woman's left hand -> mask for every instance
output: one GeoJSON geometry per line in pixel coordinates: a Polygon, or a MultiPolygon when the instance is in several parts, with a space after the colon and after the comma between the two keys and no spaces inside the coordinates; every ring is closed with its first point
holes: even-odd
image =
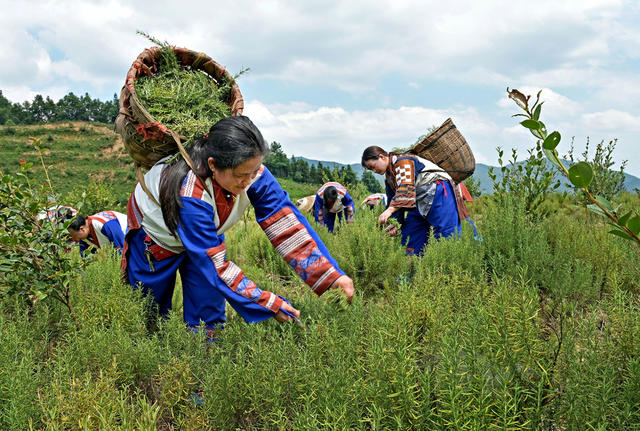
{"type": "Polygon", "coordinates": [[[289,315],[286,314],[282,311],[283,309],[292,314],[298,318],[300,317],[300,311],[296,309],[287,302],[283,301],[278,312],[274,316],[277,321],[281,323],[288,321],[292,319],[289,315]]]}

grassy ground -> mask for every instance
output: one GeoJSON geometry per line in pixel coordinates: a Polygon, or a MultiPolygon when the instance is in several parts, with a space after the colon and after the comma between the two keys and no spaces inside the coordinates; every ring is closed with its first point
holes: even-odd
{"type": "Polygon", "coordinates": [[[256,223],[240,224],[227,234],[228,255],[260,286],[285,296],[300,309],[309,332],[295,325],[269,321],[248,326],[230,308],[226,327],[212,346],[184,328],[178,302],[168,320],[157,320],[146,312],[147,302],[119,280],[119,257],[102,251],[77,281],[72,299],[81,325],[76,329],[64,309],[44,300],[32,308],[14,299],[0,305],[0,429],[232,429],[483,429],[637,429],[640,425],[640,266],[636,247],[607,233],[600,220],[579,211],[570,215],[561,213],[534,225],[522,212],[522,203],[481,201],[475,208],[483,242],[475,242],[467,227],[461,240],[433,242],[421,258],[406,258],[399,243],[376,228],[377,211],[358,211],[355,224],[341,226],[335,235],[317,230],[343,269],[354,278],[357,291],[353,304],[347,307],[332,294],[318,298],[283,264],[256,223]]]}

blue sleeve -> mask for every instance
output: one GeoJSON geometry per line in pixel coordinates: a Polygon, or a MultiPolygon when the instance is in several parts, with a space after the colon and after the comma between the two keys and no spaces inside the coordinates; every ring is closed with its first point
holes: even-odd
{"type": "Polygon", "coordinates": [[[313,229],[308,221],[291,201],[287,192],[283,189],[265,166],[261,175],[246,192],[255,210],[256,219],[277,251],[294,270],[319,296],[338,278],[344,274],[318,235],[313,229]]]}
{"type": "Polygon", "coordinates": [[[385,192],[387,197],[387,201],[386,206],[388,208],[391,202],[394,197],[394,193],[392,189],[389,185],[385,177],[385,192]]]}
{"type": "Polygon", "coordinates": [[[323,202],[322,197],[321,197],[317,194],[316,194],[314,202],[314,216],[316,223],[323,224],[324,224],[324,220],[322,216],[321,217],[321,213],[323,210],[323,202]]]}
{"type": "Polygon", "coordinates": [[[110,220],[103,225],[101,229],[101,233],[107,237],[109,241],[113,243],[114,248],[121,250],[124,245],[124,233],[123,233],[118,219],[110,220]]]}
{"type": "Polygon", "coordinates": [[[212,206],[200,199],[189,197],[181,197],[183,207],[180,211],[180,221],[177,231],[188,256],[196,265],[201,274],[210,282],[210,286],[216,294],[222,295],[231,305],[246,321],[251,323],[261,321],[273,316],[279,309],[282,302],[281,298],[271,292],[264,291],[257,287],[254,282],[247,278],[239,267],[233,262],[226,260],[226,246],[222,236],[217,234],[217,229],[213,221],[214,211],[212,206]]]}
{"type": "Polygon", "coordinates": [[[345,195],[342,200],[342,203],[344,207],[344,211],[347,224],[348,223],[350,223],[354,221],[355,211],[355,206],[353,201],[351,197],[347,191],[345,195]]]}

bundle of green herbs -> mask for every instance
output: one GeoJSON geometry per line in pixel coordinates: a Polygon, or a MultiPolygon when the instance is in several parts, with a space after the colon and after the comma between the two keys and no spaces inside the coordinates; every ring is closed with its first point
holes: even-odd
{"type": "Polygon", "coordinates": [[[156,74],[143,77],[136,82],[136,94],[149,113],[156,120],[185,138],[188,142],[207,133],[212,125],[221,119],[231,115],[231,108],[224,102],[228,99],[233,81],[225,78],[222,83],[217,83],[205,72],[187,67],[180,66],[172,46],[165,41],[161,41],[139,30],[137,33],[147,38],[161,48],[161,54],[158,60],[158,70],[156,74]]]}

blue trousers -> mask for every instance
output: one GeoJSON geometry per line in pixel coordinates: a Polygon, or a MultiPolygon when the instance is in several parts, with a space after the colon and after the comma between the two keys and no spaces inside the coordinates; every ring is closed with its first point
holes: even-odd
{"type": "Polygon", "coordinates": [[[406,249],[407,255],[418,255],[422,253],[424,249],[428,244],[429,236],[432,229],[435,238],[443,238],[461,234],[461,227],[454,193],[450,183],[445,181],[438,181],[434,200],[428,215],[425,217],[421,215],[417,208],[407,211],[404,216],[404,221],[401,226],[401,240],[406,249]]]}
{"type": "Polygon", "coordinates": [[[324,221],[330,233],[333,233],[337,216],[339,222],[343,221],[342,220],[342,211],[336,214],[328,211],[326,211],[324,215],[324,221]]]}
{"type": "Polygon", "coordinates": [[[191,326],[199,326],[201,319],[208,328],[214,328],[225,321],[225,298],[208,288],[210,281],[205,279],[195,267],[193,262],[188,258],[186,253],[181,253],[159,261],[153,260],[153,272],[145,255],[145,246],[144,241],[146,234],[143,229],[139,229],[128,241],[127,277],[130,284],[135,288],[142,288],[145,295],[151,294],[159,308],[160,314],[167,314],[171,308],[172,298],[175,285],[177,271],[180,271],[183,290],[183,310],[185,322],[191,326]]]}

